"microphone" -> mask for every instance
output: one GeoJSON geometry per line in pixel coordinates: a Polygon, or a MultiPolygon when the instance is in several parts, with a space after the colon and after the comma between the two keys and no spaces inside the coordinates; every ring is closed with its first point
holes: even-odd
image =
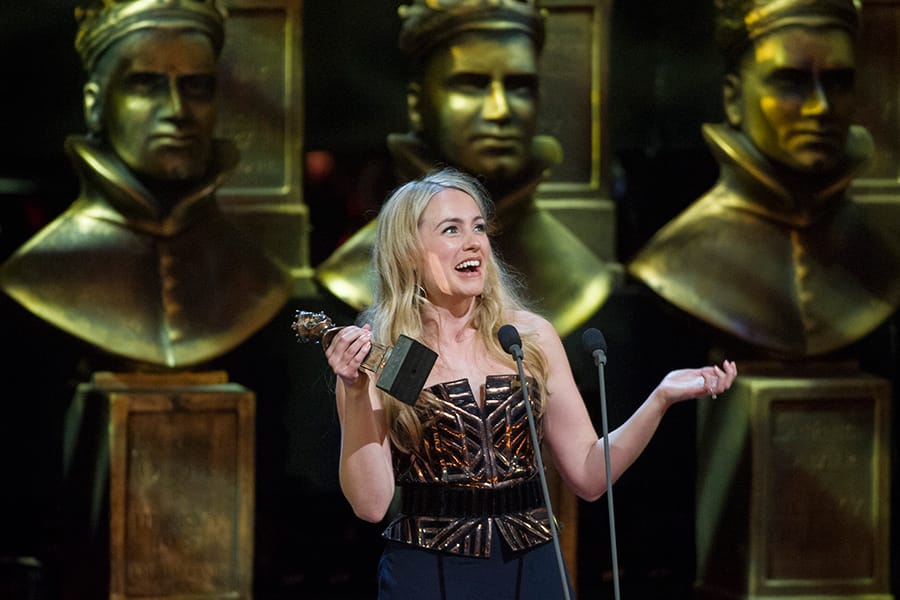
{"type": "Polygon", "coordinates": [[[510,324],[504,324],[498,331],[498,339],[504,351],[510,354],[517,359],[522,359],[523,355],[521,347],[521,338],[516,328],[510,324]]]}
{"type": "Polygon", "coordinates": [[[612,478],[609,445],[608,422],[606,403],[604,372],[604,366],[607,360],[606,354],[607,346],[604,336],[598,329],[590,328],[583,333],[582,340],[584,349],[592,355],[597,366],[601,399],[601,414],[607,488],[606,494],[608,503],[611,547],[612,569],[615,600],[620,600],[620,593],[614,511],[612,478]]]}
{"type": "MultiPolygon", "coordinates": [[[[434,351],[417,341],[404,335],[400,335],[395,345],[391,347],[373,343],[369,352],[359,369],[377,374],[376,387],[408,405],[414,405],[427,379],[438,356],[434,351]]],[[[334,337],[344,327],[335,327],[331,318],[321,312],[313,312],[297,310],[291,327],[300,342],[320,341],[326,350],[334,337]]]]}
{"type": "Polygon", "coordinates": [[[565,600],[570,600],[568,580],[559,543],[559,535],[553,511],[543,463],[539,439],[537,433],[523,365],[523,352],[521,346],[521,339],[518,331],[512,324],[505,324],[498,329],[497,336],[502,348],[516,360],[519,378],[531,436],[531,440],[535,455],[537,469],[542,489],[544,502],[546,507],[564,596],[565,600]]]}
{"type": "Polygon", "coordinates": [[[593,356],[596,365],[606,364],[606,356],[607,344],[602,332],[595,328],[590,328],[583,333],[582,340],[583,346],[586,351],[593,356]]]}

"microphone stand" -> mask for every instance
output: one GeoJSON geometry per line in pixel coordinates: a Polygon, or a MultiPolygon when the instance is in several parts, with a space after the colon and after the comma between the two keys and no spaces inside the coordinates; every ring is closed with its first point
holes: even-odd
{"type": "Polygon", "coordinates": [[[545,504],[547,509],[551,532],[563,591],[565,600],[570,600],[569,587],[559,541],[559,536],[553,511],[542,458],[539,441],[535,425],[524,369],[521,348],[514,346],[512,353],[517,363],[518,375],[523,393],[523,399],[525,406],[541,485],[545,504]]]}
{"type": "Polygon", "coordinates": [[[602,350],[597,350],[594,354],[595,362],[598,368],[598,375],[600,391],[602,428],[607,486],[606,494],[608,503],[611,547],[612,570],[615,600],[620,600],[619,574],[615,525],[613,495],[613,487],[609,446],[608,422],[606,402],[604,368],[606,357],[602,350]]]}

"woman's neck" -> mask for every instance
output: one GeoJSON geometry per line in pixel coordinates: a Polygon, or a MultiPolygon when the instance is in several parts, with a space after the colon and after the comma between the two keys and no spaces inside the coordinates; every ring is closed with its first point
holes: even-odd
{"type": "Polygon", "coordinates": [[[456,344],[471,338],[475,334],[475,330],[471,323],[475,305],[474,299],[466,308],[459,307],[455,310],[432,304],[426,304],[422,309],[422,321],[426,336],[441,344],[456,344]]]}
{"type": "Polygon", "coordinates": [[[423,307],[424,342],[436,352],[438,356],[429,379],[430,384],[467,379],[475,392],[479,405],[483,405],[483,383],[486,375],[508,372],[510,368],[495,357],[491,356],[473,322],[475,302],[465,314],[459,315],[453,313],[445,308],[434,306],[423,307]]]}

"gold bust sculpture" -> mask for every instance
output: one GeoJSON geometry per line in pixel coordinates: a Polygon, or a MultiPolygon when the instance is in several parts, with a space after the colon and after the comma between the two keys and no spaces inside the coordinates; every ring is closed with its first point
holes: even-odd
{"type": "Polygon", "coordinates": [[[0,267],[0,288],[22,306],[50,324],[112,355],[148,365],[179,368],[205,362],[235,347],[266,323],[288,298],[291,289],[287,272],[234,227],[219,210],[213,194],[239,159],[233,143],[213,138],[216,115],[216,63],[223,44],[225,13],[216,0],[105,0],[101,6],[75,12],[80,21],[75,45],[89,77],[83,92],[88,135],[70,136],[65,144],[81,182],[80,196],[66,211],[31,238],[0,267]]]}
{"type": "Polygon", "coordinates": [[[726,60],[723,94],[726,123],[704,125],[703,133],[721,169],[716,185],[658,232],[628,265],[628,271],[668,302],[770,356],[800,358],[830,354],[862,338],[892,316],[900,303],[900,261],[894,232],[883,232],[848,195],[848,186],[865,166],[873,145],[868,131],[852,123],[854,107],[855,45],[860,7],[851,0],[717,0],[717,40],[726,60]]]}
{"type": "MultiPolygon", "coordinates": [[[[614,286],[617,270],[597,257],[571,230],[534,203],[534,192],[540,182],[563,156],[558,142],[550,136],[536,134],[539,99],[539,59],[545,36],[544,15],[534,0],[418,0],[399,8],[402,24],[398,45],[410,61],[411,75],[407,90],[407,109],[410,132],[389,134],[387,143],[400,182],[414,178],[440,165],[449,165],[479,176],[494,199],[499,232],[493,241],[501,257],[521,274],[537,308],[551,320],[562,335],[571,331],[600,308],[614,286]]],[[[369,260],[375,222],[370,222],[317,267],[317,278],[330,291],[358,310],[371,302],[369,260]]]]}

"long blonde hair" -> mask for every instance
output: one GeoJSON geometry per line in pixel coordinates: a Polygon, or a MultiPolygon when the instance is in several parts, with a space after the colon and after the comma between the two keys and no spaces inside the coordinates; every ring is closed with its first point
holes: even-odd
{"type": "MultiPolygon", "coordinates": [[[[378,215],[371,265],[377,275],[372,304],[360,315],[359,323],[371,323],[374,339],[392,346],[401,334],[421,340],[424,330],[420,308],[428,301],[423,295],[415,258],[421,254],[418,231],[419,222],[428,204],[435,195],[446,189],[456,189],[472,197],[488,224],[493,215],[493,204],[483,185],[472,176],[448,167],[430,173],[421,178],[403,184],[392,193],[378,215]]],[[[499,328],[509,321],[515,311],[526,310],[527,306],[520,292],[521,284],[490,248],[483,266],[485,281],[482,295],[477,298],[471,322],[489,354],[509,364],[514,371],[517,365],[496,339],[499,328]]],[[[419,422],[413,409],[382,393],[391,424],[391,439],[398,448],[405,449],[418,441],[420,433],[419,422]]],[[[540,389],[544,389],[548,370],[546,357],[531,335],[522,334],[522,349],[528,360],[528,370],[540,389]]]]}

